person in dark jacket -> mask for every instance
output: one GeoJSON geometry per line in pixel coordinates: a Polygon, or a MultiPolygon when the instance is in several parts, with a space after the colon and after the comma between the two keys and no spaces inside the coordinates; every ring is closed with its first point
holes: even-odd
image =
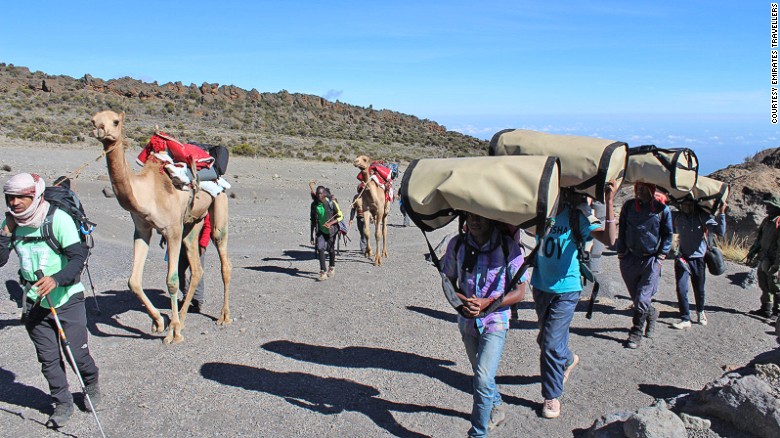
{"type": "Polygon", "coordinates": [[[651,337],[659,311],[652,306],[652,296],[657,287],[661,265],[671,247],[673,235],[672,217],[669,208],[654,198],[655,184],[636,183],[634,187],[635,198],[627,201],[621,210],[616,248],[620,263],[621,273],[634,305],[634,315],[626,347],[634,349],[639,348],[643,335],[651,337]]]}
{"type": "Polygon", "coordinates": [[[673,218],[674,229],[678,237],[678,246],[674,265],[678,303],[681,317],[680,321],[670,326],[676,329],[683,329],[691,327],[691,318],[688,297],[688,284],[692,283],[696,307],[696,322],[702,325],[707,325],[707,318],[704,311],[705,299],[705,282],[707,269],[704,258],[707,248],[707,241],[710,232],[723,237],[726,229],[725,212],[727,204],[723,203],[715,217],[702,210],[690,196],[681,201],[679,213],[673,218]]]}
{"type": "Polygon", "coordinates": [[[748,265],[757,266],[758,283],[762,293],[760,298],[761,304],[760,308],[749,313],[751,314],[772,320],[777,320],[780,313],[780,196],[769,196],[764,201],[767,215],[759,226],[758,236],[748,252],[747,259],[748,265]]]}
{"type": "Polygon", "coordinates": [[[81,242],[78,229],[72,218],[62,210],[57,209],[52,216],[52,233],[60,247],[61,253],[56,252],[42,237],[41,230],[51,206],[43,197],[46,182],[37,174],[21,173],[9,179],[3,187],[7,209],[4,220],[0,224],[0,267],[6,265],[12,246],[19,257],[20,282],[25,286],[23,322],[33,343],[54,404],[54,410],[46,423],[47,427],[58,428],[65,424],[73,414],[73,397],[69,390],[65,368],[68,359],[61,354],[60,337],[49,305],[55,308],[66,337],[71,345],[74,358],[93,406],[99,404],[98,369],[88,347],[88,336],[83,284],[79,281],[86,257],[86,252],[81,242]]]}

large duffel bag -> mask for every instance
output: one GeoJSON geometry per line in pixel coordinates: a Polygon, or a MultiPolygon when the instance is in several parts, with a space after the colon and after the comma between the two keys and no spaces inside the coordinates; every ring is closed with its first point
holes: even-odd
{"type": "Polygon", "coordinates": [[[689,192],[695,187],[698,176],[698,170],[699,166],[697,157],[693,150],[686,148],[665,149],[650,145],[634,147],[628,149],[628,160],[625,181],[631,183],[641,182],[654,184],[668,192],[689,192]]]}
{"type": "Polygon", "coordinates": [[[448,225],[461,212],[471,212],[487,218],[528,229],[535,227],[538,233],[543,233],[548,218],[554,214],[558,201],[560,172],[559,162],[556,157],[540,156],[513,156],[509,157],[479,157],[414,160],[404,174],[400,191],[402,202],[409,217],[425,233],[448,225]]]}
{"type": "Polygon", "coordinates": [[[508,129],[495,134],[490,143],[489,156],[512,155],[533,155],[556,156],[560,159],[561,173],[560,186],[591,197],[601,202],[605,201],[604,188],[607,181],[614,179],[620,184],[624,176],[628,147],[624,142],[581,136],[557,135],[528,130],[508,129]]]}
{"type": "Polygon", "coordinates": [[[728,197],[730,188],[727,183],[704,176],[698,176],[695,187],[689,192],[685,192],[674,190],[670,191],[669,195],[671,202],[678,204],[688,196],[692,197],[695,202],[705,211],[711,214],[716,214],[718,210],[726,201],[728,197]]]}

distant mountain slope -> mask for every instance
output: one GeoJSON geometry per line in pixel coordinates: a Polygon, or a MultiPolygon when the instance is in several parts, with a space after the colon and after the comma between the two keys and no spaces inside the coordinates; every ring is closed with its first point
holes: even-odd
{"type": "Polygon", "coordinates": [[[233,153],[274,157],[290,157],[329,161],[351,161],[358,154],[367,154],[373,158],[408,160],[416,158],[486,155],[487,142],[446,129],[435,122],[388,110],[377,110],[326,100],[318,96],[286,92],[267,93],[220,84],[184,85],[180,82],[162,84],[148,83],[128,77],[106,81],[87,75],[79,79],[66,76],[55,76],[0,62],[0,136],[63,143],[83,141],[89,136],[91,114],[106,109],[126,112],[126,134],[133,144],[144,144],[156,126],[182,140],[222,144],[233,148],[233,153]]]}

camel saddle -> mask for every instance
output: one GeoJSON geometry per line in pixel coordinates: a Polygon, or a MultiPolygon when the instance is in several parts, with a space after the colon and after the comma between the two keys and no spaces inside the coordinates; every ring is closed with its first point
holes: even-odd
{"type": "Polygon", "coordinates": [[[175,163],[184,163],[188,166],[194,164],[197,170],[211,167],[215,160],[208,152],[195,145],[181,143],[166,133],[158,132],[151,136],[149,141],[146,146],[137,157],[137,160],[142,166],[152,154],[166,152],[172,159],[175,163]]]}

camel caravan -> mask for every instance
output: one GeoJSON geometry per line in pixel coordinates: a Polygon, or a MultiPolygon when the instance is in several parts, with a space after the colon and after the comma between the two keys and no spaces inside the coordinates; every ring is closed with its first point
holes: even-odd
{"type": "MultiPolygon", "coordinates": [[[[477,213],[488,219],[511,225],[533,236],[542,236],[549,228],[563,188],[603,203],[607,183],[653,183],[673,201],[692,195],[706,211],[714,212],[728,197],[728,185],[698,176],[698,157],[689,149],[662,149],[651,146],[631,148],[624,142],[586,137],[555,135],[523,130],[504,130],[493,136],[487,157],[427,159],[414,160],[406,170],[399,192],[410,219],[425,234],[445,226],[466,212],[477,213]]],[[[167,134],[156,132],[138,159],[145,166],[138,174],[132,171],[125,157],[126,144],[123,139],[124,113],[103,111],[93,115],[94,136],[102,143],[112,188],[121,207],[130,212],[135,227],[133,263],[128,286],[143,304],[152,320],[152,332],[159,333],[165,330],[164,319],[147,297],[142,287],[143,269],[153,231],[157,231],[167,243],[168,267],[166,282],[171,301],[171,320],[165,343],[182,342],[184,322],[196,286],[203,275],[197,244],[204,217],[209,214],[212,222],[211,238],[218,250],[225,298],[217,324],[230,324],[229,295],[231,264],[228,253],[228,202],[225,188],[230,186],[212,168],[214,158],[194,145],[190,151],[167,134]],[[179,285],[178,266],[180,257],[186,257],[191,267],[189,287],[182,303],[176,299],[179,285]]],[[[363,233],[368,238],[364,255],[380,266],[388,255],[387,220],[394,195],[388,168],[361,154],[354,160],[361,186],[353,203],[363,215],[363,233]],[[375,245],[371,246],[371,222],[375,245]]],[[[456,309],[460,302],[445,288],[445,294],[456,309]]]]}

